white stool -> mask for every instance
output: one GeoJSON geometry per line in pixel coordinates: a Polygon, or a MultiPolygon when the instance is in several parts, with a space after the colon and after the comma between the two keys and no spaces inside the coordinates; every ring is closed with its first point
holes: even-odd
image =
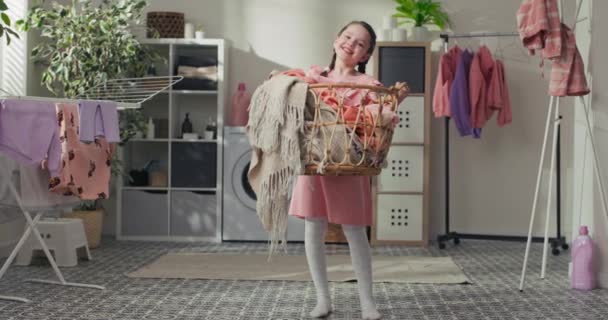
{"type": "MultiPolygon", "coordinates": [[[[87,259],[91,261],[91,256],[89,250],[82,220],[76,219],[61,218],[59,219],[42,219],[36,224],[41,236],[48,247],[54,254],[55,259],[58,266],[70,267],[78,265],[78,253],[82,251],[77,249],[84,247],[87,259]]],[[[32,233],[30,234],[20,251],[15,262],[16,265],[29,265],[36,250],[43,250],[42,246],[32,233]]]]}

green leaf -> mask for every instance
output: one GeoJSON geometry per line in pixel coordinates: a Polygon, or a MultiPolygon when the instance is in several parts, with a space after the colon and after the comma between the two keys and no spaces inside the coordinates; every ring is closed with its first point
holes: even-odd
{"type": "Polygon", "coordinates": [[[2,0],[0,0],[0,11],[4,11],[8,10],[8,8],[4,1],[2,0]]]}
{"type": "Polygon", "coordinates": [[[444,29],[446,26],[450,26],[451,23],[447,14],[442,8],[441,3],[430,0],[395,0],[398,6],[394,9],[398,12],[392,16],[402,20],[398,24],[409,23],[413,22],[415,26],[422,26],[428,24],[436,24],[440,29],[444,29]]]}
{"type": "Polygon", "coordinates": [[[9,17],[6,13],[2,12],[1,14],[0,12],[0,17],[1,17],[3,22],[8,26],[10,26],[11,22],[10,18],[9,17]]]}

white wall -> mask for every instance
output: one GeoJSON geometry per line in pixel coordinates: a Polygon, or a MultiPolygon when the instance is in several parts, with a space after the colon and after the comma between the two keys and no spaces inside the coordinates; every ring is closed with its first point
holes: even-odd
{"type": "MultiPolygon", "coordinates": [[[[578,235],[578,225],[588,225],[592,236],[598,247],[598,257],[599,279],[601,287],[608,287],[608,221],[602,203],[602,199],[594,169],[593,155],[588,134],[583,104],[579,101],[576,105],[576,119],[574,136],[576,148],[573,152],[574,160],[574,168],[577,178],[573,183],[574,195],[574,202],[572,228],[572,237],[578,235]]],[[[606,185],[608,169],[606,165],[608,157],[608,149],[603,142],[608,138],[608,95],[605,94],[603,81],[608,73],[608,64],[603,63],[608,52],[608,46],[601,35],[603,30],[608,24],[599,13],[608,11],[608,3],[604,1],[583,0],[583,8],[581,16],[590,16],[591,20],[583,21],[577,29],[577,41],[583,57],[586,62],[589,79],[592,84],[592,94],[587,99],[587,106],[591,105],[590,119],[598,153],[599,163],[601,167],[601,179],[606,185]]]]}
{"type": "MultiPolygon", "coordinates": [[[[507,235],[523,235],[527,233],[548,104],[547,81],[540,78],[539,61],[537,57],[528,58],[523,53],[517,37],[512,39],[486,40],[491,47],[504,46],[509,48],[505,53],[506,75],[511,95],[513,111],[513,122],[510,126],[499,129],[493,120],[484,130],[482,140],[476,140],[459,138],[454,128],[450,131],[451,141],[451,229],[461,233],[507,235]]],[[[451,16],[455,23],[455,32],[502,31],[516,31],[515,13],[520,1],[503,1],[491,0],[471,5],[470,1],[445,1],[452,11],[451,16]]],[[[567,226],[561,230],[569,230],[571,201],[568,190],[570,178],[572,135],[572,99],[563,99],[561,103],[562,125],[562,221],[567,226]]],[[[433,131],[433,186],[435,193],[441,197],[433,208],[433,227],[436,232],[444,215],[443,190],[443,131],[435,120],[433,131]]],[[[534,234],[541,237],[543,231],[549,172],[548,156],[544,166],[542,191],[536,216],[534,234]]],[[[555,235],[555,212],[551,211],[550,236],[555,235]]],[[[564,7],[567,24],[571,22],[572,5],[564,7]]],[[[458,41],[463,45],[475,45],[475,41],[458,41]]],[[[555,211],[555,199],[550,202],[555,211]]],[[[545,74],[548,79],[549,69],[545,69],[545,74]]]]}
{"type": "MultiPolygon", "coordinates": [[[[485,41],[490,47],[503,46],[513,107],[513,124],[499,130],[493,120],[484,131],[482,140],[457,138],[455,129],[451,129],[451,179],[452,183],[451,230],[466,233],[509,235],[525,235],[527,231],[548,101],[546,80],[541,79],[538,59],[526,57],[519,48],[518,38],[485,41]]],[[[367,1],[363,0],[222,0],[151,0],[147,11],[172,11],[185,12],[186,21],[204,25],[207,37],[227,38],[231,43],[229,73],[229,93],[233,92],[237,82],[244,81],[251,90],[264,79],[272,69],[305,68],[313,64],[328,64],[331,53],[331,43],[340,27],[350,20],[365,19],[379,31],[383,16],[393,13],[395,4],[392,0],[367,1]]],[[[454,22],[455,32],[492,31],[510,32],[516,30],[515,14],[520,2],[495,0],[444,0],[444,4],[454,22]]],[[[432,123],[431,226],[432,239],[443,231],[444,213],[444,169],[443,119],[434,119],[432,123]]],[[[565,99],[562,103],[563,124],[562,133],[563,221],[570,224],[571,199],[572,137],[572,99],[565,99]]],[[[545,201],[541,198],[535,234],[541,235],[545,201]]],[[[107,221],[113,221],[114,203],[109,201],[106,206],[111,215],[107,221]]],[[[470,41],[459,41],[461,45],[475,47],[478,43],[470,41]]],[[[113,233],[113,222],[105,228],[106,233],[113,233]]],[[[551,236],[555,232],[552,213],[551,236]]],[[[569,2],[565,12],[574,11],[569,2]]],[[[436,53],[433,58],[435,65],[440,53],[436,53]]],[[[434,43],[434,48],[439,51],[440,43],[434,43]]],[[[544,176],[548,175],[548,160],[544,176]]]]}
{"type": "MultiPolygon", "coordinates": [[[[511,46],[505,50],[507,73],[513,104],[514,124],[499,130],[493,121],[485,130],[482,140],[456,138],[456,130],[451,130],[452,230],[465,233],[508,235],[526,235],[548,101],[546,81],[541,79],[537,59],[528,59],[518,48],[517,38],[499,41],[501,46],[511,46]]],[[[261,0],[191,1],[177,0],[172,1],[151,1],[148,11],[167,10],[185,12],[186,21],[204,25],[208,37],[224,37],[232,42],[229,71],[230,93],[238,81],[245,81],[250,89],[260,83],[272,69],[305,68],[313,64],[327,64],[331,53],[331,43],[338,29],[353,18],[366,20],[379,30],[383,16],[394,12],[394,1],[337,0],[333,1],[261,0]]],[[[515,14],[520,2],[495,0],[487,1],[454,0],[443,1],[455,24],[455,32],[492,31],[516,31],[515,14]]],[[[443,121],[434,119],[432,131],[432,171],[431,226],[433,236],[443,231],[444,212],[443,171],[443,121]]],[[[562,132],[563,221],[569,225],[571,203],[568,191],[571,170],[572,120],[571,99],[562,102],[564,121],[562,132]]],[[[545,202],[542,197],[538,211],[544,213],[545,202]]],[[[463,45],[476,46],[475,41],[459,41],[463,45]]],[[[556,215],[552,214],[551,236],[555,233],[554,220],[556,215]]],[[[542,224],[538,223],[534,233],[540,236],[542,224]]],[[[487,45],[496,46],[498,42],[488,38],[487,45]]],[[[573,11],[570,3],[566,11],[573,11]]],[[[543,218],[539,213],[538,222],[543,218]]]]}

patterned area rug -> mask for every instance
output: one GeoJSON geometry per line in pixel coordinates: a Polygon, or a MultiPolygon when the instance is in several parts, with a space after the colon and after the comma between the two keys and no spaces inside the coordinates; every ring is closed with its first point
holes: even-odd
{"type": "MultiPolygon", "coordinates": [[[[128,277],[141,278],[197,279],[232,280],[264,280],[307,281],[311,280],[306,259],[303,255],[276,255],[269,261],[267,255],[257,254],[212,254],[192,252],[182,252],[180,253],[169,253],[162,256],[157,260],[129,274],[128,277]]],[[[382,256],[373,256],[372,261],[374,282],[453,284],[470,283],[470,281],[450,257],[382,256]]],[[[339,282],[352,281],[356,280],[349,255],[327,255],[328,280],[339,282]]]]}

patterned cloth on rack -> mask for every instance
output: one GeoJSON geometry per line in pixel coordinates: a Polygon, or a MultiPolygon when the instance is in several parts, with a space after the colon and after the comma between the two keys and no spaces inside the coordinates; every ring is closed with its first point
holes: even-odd
{"type": "Polygon", "coordinates": [[[559,10],[557,0],[523,0],[517,12],[517,17],[518,31],[524,46],[529,49],[531,55],[534,55],[536,50],[542,50],[542,57],[547,58],[560,57],[562,50],[562,41],[560,33],[560,23],[559,10]]]}
{"type": "Polygon", "coordinates": [[[62,169],[59,176],[52,179],[49,186],[50,191],[67,195],[75,195],[82,199],[91,200],[108,198],[109,193],[110,168],[113,149],[104,137],[96,137],[93,143],[84,143],[80,141],[78,133],[82,125],[80,124],[77,104],[70,104],[58,103],[56,107],[56,115],[61,134],[60,139],[62,147],[62,169]]]}
{"type": "Polygon", "coordinates": [[[587,83],[583,61],[577,46],[574,34],[570,28],[563,24],[562,25],[561,31],[562,35],[563,47],[561,56],[553,59],[551,74],[550,79],[549,94],[553,96],[581,96],[590,93],[587,83]]]}
{"type": "Polygon", "coordinates": [[[583,62],[576,44],[574,33],[564,24],[560,22],[559,11],[557,0],[523,0],[517,13],[518,29],[524,46],[528,48],[533,55],[536,50],[542,49],[542,57],[552,60],[552,68],[550,77],[549,96],[581,96],[589,93],[583,62]]]}

